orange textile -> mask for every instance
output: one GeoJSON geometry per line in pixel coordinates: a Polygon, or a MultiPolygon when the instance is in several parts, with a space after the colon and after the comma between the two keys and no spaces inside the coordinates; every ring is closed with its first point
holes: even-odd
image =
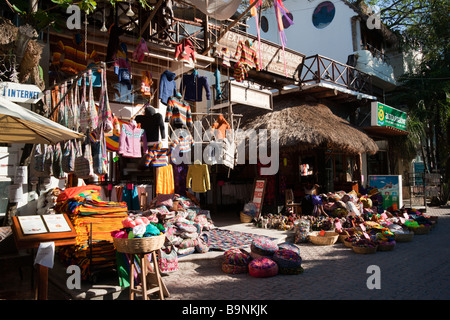
{"type": "Polygon", "coordinates": [[[84,192],[90,191],[100,192],[101,188],[100,186],[94,185],[85,185],[87,186],[83,186],[67,188],[58,196],[57,201],[58,202],[63,202],[80,194],[84,192]]]}
{"type": "Polygon", "coordinates": [[[168,164],[168,165],[156,168],[156,194],[171,194],[175,192],[174,183],[173,169],[171,164],[168,164]]]}
{"type": "Polygon", "coordinates": [[[231,129],[231,127],[224,117],[222,116],[224,115],[219,115],[217,119],[213,125],[212,124],[212,129],[217,129],[219,132],[217,139],[224,139],[226,136],[226,131],[227,129],[231,129]]]}

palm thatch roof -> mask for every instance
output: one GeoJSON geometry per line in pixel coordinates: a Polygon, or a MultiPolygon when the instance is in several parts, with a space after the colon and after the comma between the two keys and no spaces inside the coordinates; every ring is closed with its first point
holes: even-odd
{"type": "Polygon", "coordinates": [[[243,130],[253,129],[257,131],[261,129],[268,129],[268,136],[271,130],[278,130],[279,138],[279,148],[285,148],[302,150],[316,148],[327,148],[352,154],[366,153],[373,154],[378,151],[378,147],[374,141],[365,133],[352,125],[347,121],[334,114],[326,105],[318,103],[301,101],[295,96],[274,101],[273,111],[269,110],[252,108],[246,108],[241,112],[244,116],[244,120],[240,127],[243,130]]]}

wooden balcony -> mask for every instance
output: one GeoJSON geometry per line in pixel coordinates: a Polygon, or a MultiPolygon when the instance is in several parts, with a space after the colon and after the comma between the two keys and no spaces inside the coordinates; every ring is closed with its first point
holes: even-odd
{"type": "Polygon", "coordinates": [[[329,97],[335,96],[343,97],[336,92],[345,93],[344,97],[348,98],[353,95],[358,99],[365,98],[371,99],[374,92],[370,75],[360,71],[350,66],[319,55],[314,55],[305,58],[299,70],[299,81],[302,86],[302,90],[321,87],[333,90],[320,90],[320,97],[329,97]]]}

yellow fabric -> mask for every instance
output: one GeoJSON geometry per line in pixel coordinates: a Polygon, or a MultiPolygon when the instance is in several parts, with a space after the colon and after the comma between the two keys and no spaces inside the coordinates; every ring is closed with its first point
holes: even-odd
{"type": "Polygon", "coordinates": [[[193,192],[203,193],[210,190],[210,178],[209,174],[208,165],[204,164],[195,164],[189,166],[187,175],[186,180],[186,187],[191,188],[193,192]]]}
{"type": "Polygon", "coordinates": [[[174,183],[173,169],[171,164],[168,164],[168,165],[156,168],[156,194],[171,194],[175,192],[174,183]]]}

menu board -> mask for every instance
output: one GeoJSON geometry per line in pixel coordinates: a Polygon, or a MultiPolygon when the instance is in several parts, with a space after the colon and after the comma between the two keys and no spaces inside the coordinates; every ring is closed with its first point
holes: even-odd
{"type": "Polygon", "coordinates": [[[21,228],[24,235],[39,234],[45,233],[60,232],[67,232],[71,231],[71,229],[65,218],[63,214],[57,214],[53,215],[43,215],[21,216],[17,217],[21,228]]]}

